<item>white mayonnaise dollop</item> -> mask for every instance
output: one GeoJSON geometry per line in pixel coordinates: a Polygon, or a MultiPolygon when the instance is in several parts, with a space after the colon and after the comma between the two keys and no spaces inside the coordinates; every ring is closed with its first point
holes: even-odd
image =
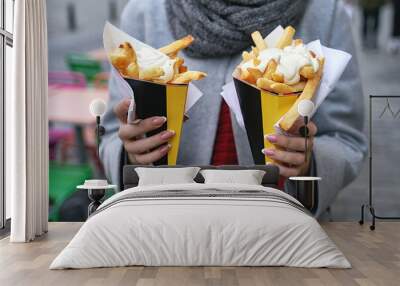
{"type": "Polygon", "coordinates": [[[137,53],[137,59],[140,70],[145,70],[156,67],[160,67],[164,70],[164,75],[160,77],[160,79],[167,82],[173,79],[174,73],[174,66],[175,60],[170,59],[167,55],[162,54],[155,52],[151,49],[147,48],[141,48],[137,53]]]}
{"type": "Polygon", "coordinates": [[[312,57],[309,51],[305,45],[301,44],[302,45],[293,45],[286,47],[282,50],[283,49],[271,48],[262,50],[257,58],[261,62],[257,65],[254,65],[254,61],[250,60],[242,64],[241,69],[244,70],[248,68],[255,68],[263,72],[264,72],[268,64],[272,59],[276,61],[278,65],[277,68],[277,72],[282,74],[284,77],[284,83],[289,85],[293,85],[300,82],[300,69],[307,65],[311,65],[316,73],[319,68],[319,63],[317,59],[312,57]]]}

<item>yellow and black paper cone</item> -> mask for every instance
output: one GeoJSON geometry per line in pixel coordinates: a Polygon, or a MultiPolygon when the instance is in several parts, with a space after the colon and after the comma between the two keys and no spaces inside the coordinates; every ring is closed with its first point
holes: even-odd
{"type": "Polygon", "coordinates": [[[156,165],[176,165],[179,148],[182,129],[188,89],[188,85],[167,85],[132,79],[125,78],[125,79],[133,90],[136,106],[136,114],[137,118],[144,119],[155,116],[164,116],[167,118],[167,122],[159,128],[146,134],[147,138],[165,130],[171,130],[175,131],[175,136],[170,140],[171,148],[168,154],[153,164],[156,165]]]}
{"type": "Polygon", "coordinates": [[[268,141],[264,139],[264,135],[275,133],[274,125],[290,108],[295,102],[299,94],[280,95],[263,90],[257,88],[234,77],[235,88],[237,93],[248,138],[253,158],[255,164],[265,164],[273,161],[262,153],[262,149],[267,148],[275,148],[275,146],[268,141]]]}

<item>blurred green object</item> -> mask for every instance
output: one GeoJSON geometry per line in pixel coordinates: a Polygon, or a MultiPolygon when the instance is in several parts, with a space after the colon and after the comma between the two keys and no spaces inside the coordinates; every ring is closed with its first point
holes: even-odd
{"type": "Polygon", "coordinates": [[[86,179],[91,179],[93,174],[90,165],[78,165],[62,164],[54,162],[50,162],[49,169],[49,196],[50,206],[49,217],[49,221],[59,221],[60,218],[59,213],[60,208],[64,201],[70,197],[76,190],[76,186],[83,184],[86,179]]]}
{"type": "Polygon", "coordinates": [[[360,4],[363,9],[368,10],[374,10],[379,8],[387,3],[387,1],[385,0],[360,0],[360,4]]]}
{"type": "Polygon", "coordinates": [[[102,72],[102,66],[100,61],[91,58],[85,54],[76,53],[72,53],[67,55],[65,59],[67,65],[70,70],[70,71],[79,72],[85,75],[86,79],[88,82],[92,82],[95,78],[98,73],[102,72]]]}

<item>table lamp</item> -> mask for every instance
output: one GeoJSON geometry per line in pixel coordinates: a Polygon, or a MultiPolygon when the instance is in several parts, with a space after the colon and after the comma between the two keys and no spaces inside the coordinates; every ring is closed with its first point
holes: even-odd
{"type": "Polygon", "coordinates": [[[106,108],[106,104],[103,100],[99,99],[94,99],[90,104],[90,112],[96,119],[96,134],[97,154],[100,159],[99,149],[100,143],[100,139],[105,133],[105,129],[101,124],[101,116],[105,114],[106,108]]]}
{"type": "MultiPolygon", "coordinates": [[[[113,189],[115,190],[116,186],[108,184],[107,180],[101,179],[94,179],[90,180],[85,180],[84,184],[76,187],[79,189],[88,190],[88,196],[91,201],[88,207],[88,216],[95,212],[100,205],[102,200],[105,196],[106,190],[113,189]]],[[[104,135],[106,130],[101,124],[101,116],[105,114],[106,108],[106,104],[103,100],[99,99],[94,99],[90,104],[89,108],[90,112],[96,119],[96,133],[97,153],[99,159],[100,155],[99,149],[100,145],[100,138],[104,135]]]]}
{"type": "MultiPolygon", "coordinates": [[[[296,183],[296,197],[311,213],[315,212],[318,206],[317,182],[321,180],[321,177],[301,176],[303,177],[297,176],[288,178],[296,183]]],[[[304,122],[303,126],[299,128],[299,132],[305,139],[305,163],[307,163],[309,151],[307,142],[308,140],[309,130],[307,126],[315,108],[315,106],[313,102],[309,100],[301,100],[298,105],[298,111],[299,115],[303,117],[304,122]]]]}
{"type": "Polygon", "coordinates": [[[315,107],[314,103],[310,100],[301,100],[298,105],[298,113],[302,116],[304,120],[304,124],[299,130],[300,135],[302,135],[305,139],[305,152],[306,154],[305,159],[305,163],[307,163],[309,151],[308,153],[308,146],[307,142],[308,140],[309,130],[307,126],[309,122],[310,117],[313,113],[315,107]]]}

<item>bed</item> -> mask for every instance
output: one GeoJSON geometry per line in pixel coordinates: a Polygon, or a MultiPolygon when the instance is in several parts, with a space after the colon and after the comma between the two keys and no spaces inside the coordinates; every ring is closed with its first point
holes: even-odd
{"type": "MultiPolygon", "coordinates": [[[[231,183],[204,183],[204,178],[200,173],[196,175],[193,183],[140,186],[136,166],[125,166],[123,172],[124,190],[105,201],[85,223],[67,246],[50,265],[50,269],[113,267],[138,265],[151,266],[273,266],[351,268],[350,264],[343,254],[330,239],[310,213],[302,204],[288,194],[276,189],[279,173],[276,167],[267,165],[246,167],[224,166],[217,168],[225,170],[265,170],[260,185],[254,185],[231,183]]],[[[209,166],[199,166],[203,170],[216,168],[209,166]]]]}

